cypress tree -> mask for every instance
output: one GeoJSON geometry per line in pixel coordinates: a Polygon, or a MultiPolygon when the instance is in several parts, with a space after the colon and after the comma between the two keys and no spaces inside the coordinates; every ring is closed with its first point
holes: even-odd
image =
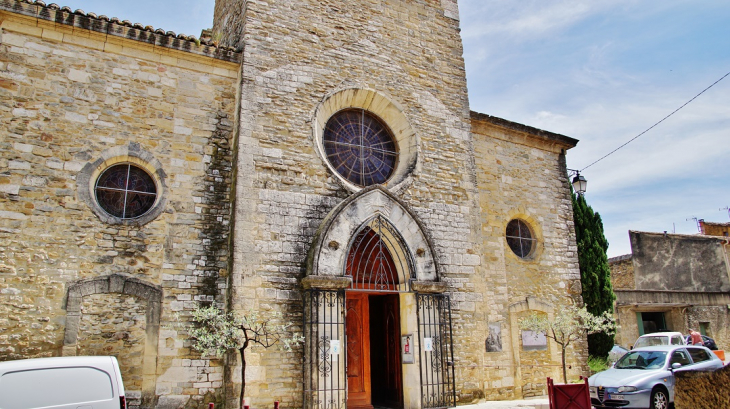
{"type": "MultiPolygon", "coordinates": [[[[605,311],[614,312],[613,305],[615,298],[612,286],[607,256],[608,242],[605,237],[602,220],[599,213],[593,211],[592,207],[587,204],[584,197],[572,194],[572,199],[577,246],[581,276],[582,294],[586,309],[594,315],[599,315],[605,311]]],[[[588,336],[589,355],[606,358],[614,343],[614,335],[607,335],[603,333],[596,333],[588,336]]]]}

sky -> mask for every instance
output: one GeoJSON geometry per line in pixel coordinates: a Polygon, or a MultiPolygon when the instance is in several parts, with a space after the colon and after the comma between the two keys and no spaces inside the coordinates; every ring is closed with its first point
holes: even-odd
{"type": "MultiPolygon", "coordinates": [[[[588,182],[587,201],[602,217],[611,257],[631,253],[628,230],[690,234],[698,234],[696,219],[728,223],[730,218],[730,75],[660,124],[600,162],[590,164],[651,127],[730,71],[730,1],[722,0],[459,0],[470,109],[575,138],[581,142],[567,153],[568,168],[580,170],[588,182]]],[[[212,25],[214,0],[124,0],[59,0],[60,5],[195,36],[212,25]]]]}

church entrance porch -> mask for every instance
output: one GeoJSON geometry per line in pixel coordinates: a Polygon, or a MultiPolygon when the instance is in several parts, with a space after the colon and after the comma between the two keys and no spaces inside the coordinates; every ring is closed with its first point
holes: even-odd
{"type": "Polygon", "coordinates": [[[408,208],[379,185],[361,190],[333,209],[318,230],[308,256],[307,276],[302,279],[304,310],[304,407],[315,409],[371,408],[412,409],[451,407],[455,405],[455,396],[450,307],[446,284],[439,280],[437,262],[433,255],[433,248],[419,221],[408,208]]]}
{"type": "Polygon", "coordinates": [[[444,294],[396,293],[377,293],[348,290],[310,289],[304,292],[305,315],[304,320],[305,343],[304,382],[304,408],[320,409],[369,408],[442,408],[455,406],[453,351],[449,297],[444,294]]]}

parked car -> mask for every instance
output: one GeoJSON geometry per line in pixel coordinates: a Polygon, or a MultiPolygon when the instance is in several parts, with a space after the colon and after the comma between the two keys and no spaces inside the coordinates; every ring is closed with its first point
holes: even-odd
{"type": "Polygon", "coordinates": [[[723,367],[723,362],[707,348],[701,346],[667,345],[634,349],[623,356],[612,368],[594,375],[588,379],[592,405],[597,409],[622,407],[660,409],[668,409],[674,400],[674,372],[691,370],[696,371],[710,371],[723,367]]]}
{"type": "Polygon", "coordinates": [[[629,352],[629,350],[617,344],[612,347],[613,348],[609,351],[607,360],[609,364],[612,364],[618,361],[624,355],[629,352]]]}
{"type": "Polygon", "coordinates": [[[42,358],[0,362],[0,409],[32,409],[36,408],[53,409],[75,409],[79,408],[108,409],[126,409],[125,393],[120,370],[116,358],[109,356],[81,356],[75,357],[42,358]]]}
{"type": "MultiPolygon", "coordinates": [[[[708,336],[702,335],[703,345],[711,350],[718,350],[718,348],[714,340],[708,336]]],[[[691,345],[691,336],[686,334],[685,338],[685,342],[689,345],[691,345]]]]}
{"type": "Polygon", "coordinates": [[[683,333],[677,332],[658,332],[656,333],[646,334],[639,337],[636,341],[632,349],[644,347],[663,345],[686,345],[683,333]]]}

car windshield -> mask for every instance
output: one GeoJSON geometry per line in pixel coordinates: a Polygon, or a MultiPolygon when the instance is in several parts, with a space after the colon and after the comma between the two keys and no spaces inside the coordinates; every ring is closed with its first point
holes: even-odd
{"type": "Polygon", "coordinates": [[[663,351],[631,351],[625,355],[616,363],[615,368],[620,369],[659,369],[663,367],[665,363],[667,355],[667,352],[663,351]]]}
{"type": "Polygon", "coordinates": [[[669,345],[669,337],[665,336],[654,336],[652,337],[642,337],[637,340],[634,346],[635,350],[637,348],[651,346],[665,345],[669,345]]]}

